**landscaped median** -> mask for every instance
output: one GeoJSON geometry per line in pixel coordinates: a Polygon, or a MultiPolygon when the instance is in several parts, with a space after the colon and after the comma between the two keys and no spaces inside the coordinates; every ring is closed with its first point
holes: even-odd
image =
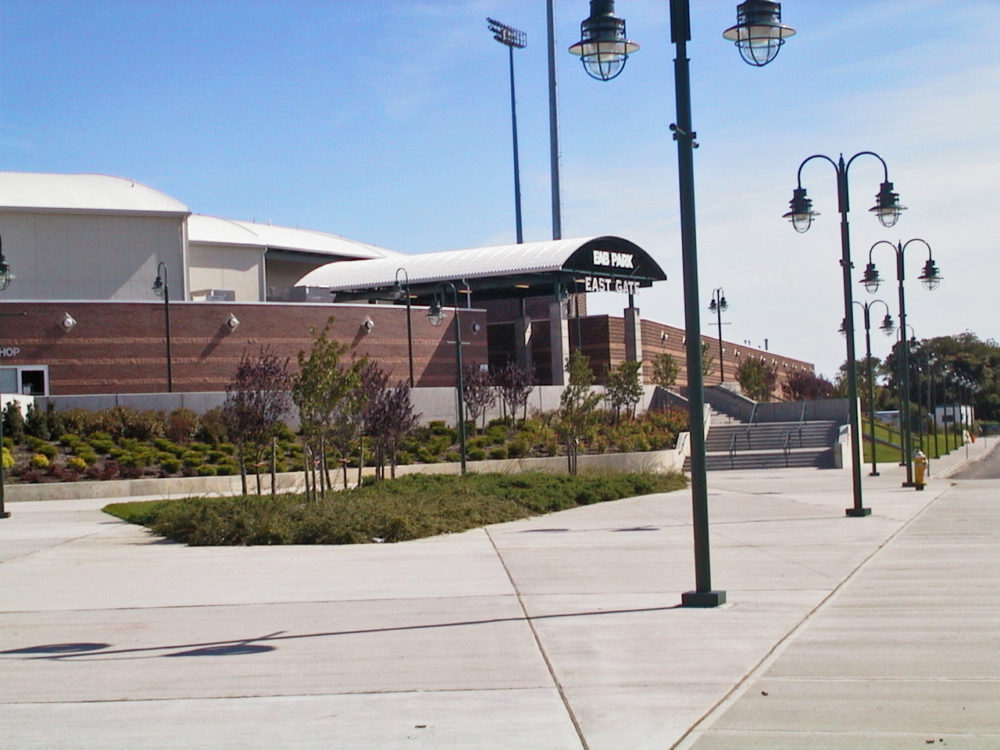
{"type": "Polygon", "coordinates": [[[191,545],[342,544],[403,541],[471,529],[486,525],[627,497],[680,490],[688,485],[682,474],[595,472],[572,475],[531,472],[522,474],[411,475],[329,494],[326,498],[310,502],[301,494],[199,498],[111,504],[103,510],[130,522],[147,526],[156,534],[191,545]]]}

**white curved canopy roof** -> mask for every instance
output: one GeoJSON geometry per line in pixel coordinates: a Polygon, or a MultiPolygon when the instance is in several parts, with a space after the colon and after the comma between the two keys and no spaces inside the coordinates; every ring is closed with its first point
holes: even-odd
{"type": "Polygon", "coordinates": [[[552,281],[558,279],[565,283],[589,273],[634,279],[643,286],[667,278],[658,264],[641,248],[622,238],[601,236],[567,239],[412,255],[404,255],[345,263],[330,263],[305,274],[295,286],[326,287],[332,292],[364,294],[368,290],[387,290],[394,287],[397,279],[408,282],[410,290],[425,289],[443,281],[463,281],[479,289],[520,287],[550,290],[552,281]],[[609,255],[608,268],[594,268],[596,253],[609,255]],[[628,260],[615,267],[609,266],[612,254],[628,260]]]}
{"type": "Polygon", "coordinates": [[[0,208],[29,211],[86,212],[184,216],[191,213],[186,205],[159,191],[129,179],[98,174],[63,174],[0,172],[0,208]]]}
{"type": "Polygon", "coordinates": [[[190,243],[213,244],[275,249],[328,255],[356,259],[368,259],[400,256],[396,252],[323,232],[233,220],[196,214],[188,218],[188,238],[190,243]]]}

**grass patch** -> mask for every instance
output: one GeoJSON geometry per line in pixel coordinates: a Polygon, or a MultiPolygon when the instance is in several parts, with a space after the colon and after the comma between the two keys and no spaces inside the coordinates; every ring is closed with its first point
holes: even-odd
{"type": "Polygon", "coordinates": [[[402,541],[449,533],[590,504],[646,494],[675,491],[687,487],[686,477],[678,474],[592,473],[577,476],[534,473],[506,474],[431,475],[415,474],[334,494],[327,500],[311,503],[298,493],[273,497],[242,496],[213,499],[194,499],[110,504],[103,510],[121,519],[149,527],[154,533],[192,546],[286,544],[346,544],[402,541]]]}

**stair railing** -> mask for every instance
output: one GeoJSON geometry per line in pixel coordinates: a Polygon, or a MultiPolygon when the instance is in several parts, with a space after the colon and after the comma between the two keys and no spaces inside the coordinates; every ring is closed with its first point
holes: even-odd
{"type": "Polygon", "coordinates": [[[738,433],[734,432],[730,442],[729,450],[730,468],[733,469],[735,468],[735,458],[737,451],[737,441],[738,433]]]}

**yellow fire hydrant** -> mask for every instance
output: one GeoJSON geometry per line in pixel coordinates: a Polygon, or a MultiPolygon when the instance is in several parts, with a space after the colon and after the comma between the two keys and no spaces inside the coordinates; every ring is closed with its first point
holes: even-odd
{"type": "Polygon", "coordinates": [[[927,457],[922,451],[918,450],[914,457],[915,482],[914,482],[916,490],[923,491],[925,484],[925,477],[928,465],[927,457]]]}

